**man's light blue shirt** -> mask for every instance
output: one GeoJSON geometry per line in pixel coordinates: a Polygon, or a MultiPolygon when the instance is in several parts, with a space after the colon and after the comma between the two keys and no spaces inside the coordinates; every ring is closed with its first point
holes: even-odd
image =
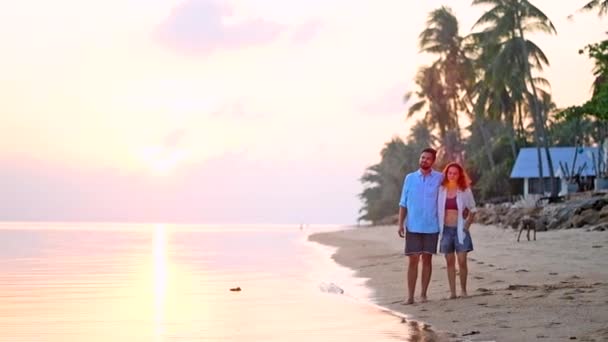
{"type": "Polygon", "coordinates": [[[407,215],[404,229],[405,227],[409,232],[420,233],[439,233],[439,227],[437,201],[439,188],[443,179],[443,173],[433,170],[429,174],[424,176],[420,169],[407,175],[404,182],[401,197],[399,204],[402,207],[407,208],[407,215]]]}

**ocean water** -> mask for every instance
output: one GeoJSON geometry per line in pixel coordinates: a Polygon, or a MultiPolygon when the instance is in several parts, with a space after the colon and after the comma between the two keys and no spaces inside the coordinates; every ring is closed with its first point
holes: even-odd
{"type": "Polygon", "coordinates": [[[330,258],[332,249],[307,241],[308,234],[315,231],[332,230],[338,227],[262,226],[217,226],[154,224],[33,223],[1,223],[0,228],[0,341],[62,341],[306,341],[433,341],[433,335],[427,326],[413,321],[406,321],[369,303],[369,291],[351,271],[335,264],[330,258]],[[329,293],[320,290],[326,283],[334,283],[344,289],[344,294],[329,293]],[[238,286],[242,291],[230,291],[238,286]]]}

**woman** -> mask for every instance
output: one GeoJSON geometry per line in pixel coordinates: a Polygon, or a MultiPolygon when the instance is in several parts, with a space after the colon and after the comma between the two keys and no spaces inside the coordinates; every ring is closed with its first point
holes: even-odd
{"type": "Polygon", "coordinates": [[[445,254],[447,265],[447,272],[451,295],[450,299],[456,298],[456,277],[455,263],[458,259],[461,292],[461,296],[466,297],[467,293],[466,287],[468,270],[467,265],[467,253],[473,250],[473,246],[469,229],[474,217],[475,203],[470,187],[470,180],[461,165],[457,163],[449,163],[443,171],[444,177],[438,196],[438,213],[440,225],[440,253],[445,254]]]}

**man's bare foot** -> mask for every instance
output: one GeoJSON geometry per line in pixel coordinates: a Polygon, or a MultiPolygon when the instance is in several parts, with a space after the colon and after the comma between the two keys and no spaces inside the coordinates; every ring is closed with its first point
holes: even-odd
{"type": "Polygon", "coordinates": [[[421,303],[424,303],[428,301],[427,297],[425,296],[421,296],[421,303]]]}
{"type": "Polygon", "coordinates": [[[449,298],[450,299],[457,299],[458,298],[456,294],[451,294],[449,298]]]}
{"type": "Polygon", "coordinates": [[[408,299],[402,302],[401,304],[404,305],[410,305],[414,304],[414,300],[415,299],[411,298],[409,299],[408,299]]]}
{"type": "Polygon", "coordinates": [[[469,297],[466,291],[462,292],[461,291],[461,296],[459,297],[463,298],[467,298],[469,297]]]}

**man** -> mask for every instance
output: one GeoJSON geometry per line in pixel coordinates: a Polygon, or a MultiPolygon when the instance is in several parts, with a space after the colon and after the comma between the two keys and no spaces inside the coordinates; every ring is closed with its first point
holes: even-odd
{"type": "Polygon", "coordinates": [[[408,297],[404,304],[413,304],[415,290],[418,274],[418,265],[422,258],[421,291],[421,301],[425,302],[427,298],[427,292],[432,272],[432,255],[436,253],[439,230],[437,203],[438,191],[443,178],[442,173],[432,169],[437,153],[433,148],[427,148],[422,151],[419,161],[419,170],[408,174],[405,179],[399,204],[399,226],[398,233],[401,238],[405,237],[405,253],[409,260],[408,264],[407,279],[408,297]]]}

